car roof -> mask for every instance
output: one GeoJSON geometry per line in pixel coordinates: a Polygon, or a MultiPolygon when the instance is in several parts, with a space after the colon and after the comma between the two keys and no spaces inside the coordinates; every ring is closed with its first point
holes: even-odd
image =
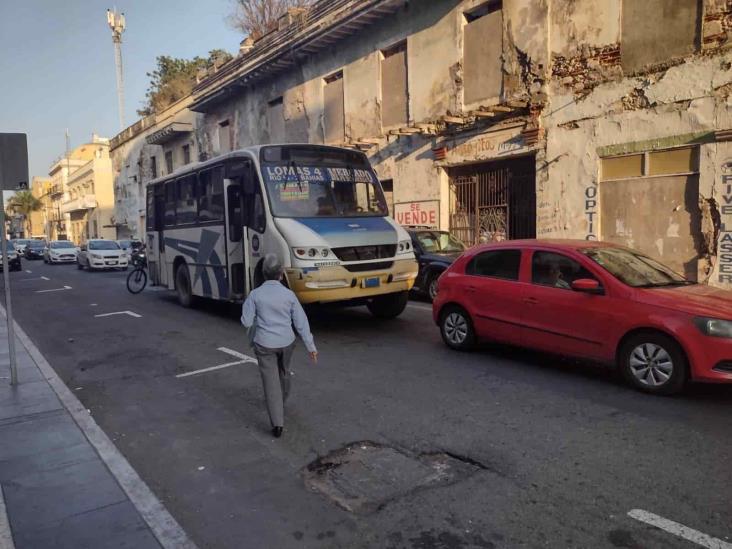
{"type": "Polygon", "coordinates": [[[622,246],[613,243],[593,240],[573,239],[519,239],[517,240],[507,240],[499,242],[491,242],[477,245],[474,249],[516,248],[538,247],[562,249],[572,249],[577,250],[599,248],[617,248],[622,246]]]}

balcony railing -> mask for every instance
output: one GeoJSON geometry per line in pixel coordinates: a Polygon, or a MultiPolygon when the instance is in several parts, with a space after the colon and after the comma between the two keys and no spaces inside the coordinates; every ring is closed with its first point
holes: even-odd
{"type": "Polygon", "coordinates": [[[97,203],[96,199],[94,195],[85,195],[81,197],[74,200],[67,201],[61,204],[60,208],[62,213],[67,213],[80,210],[92,209],[97,207],[97,203]]]}
{"type": "Polygon", "coordinates": [[[50,189],[49,194],[52,196],[63,194],[63,186],[61,185],[52,185],[50,189]]]}

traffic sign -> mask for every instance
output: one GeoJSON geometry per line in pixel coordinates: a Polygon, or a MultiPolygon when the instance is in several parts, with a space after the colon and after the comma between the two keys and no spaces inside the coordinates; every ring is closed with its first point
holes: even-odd
{"type": "Polygon", "coordinates": [[[26,134],[22,133],[0,133],[0,189],[12,191],[25,190],[29,189],[27,138],[26,134]]]}

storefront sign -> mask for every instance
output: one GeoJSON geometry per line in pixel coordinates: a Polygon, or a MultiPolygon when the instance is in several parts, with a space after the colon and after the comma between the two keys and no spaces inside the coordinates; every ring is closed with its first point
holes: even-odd
{"type": "Polygon", "coordinates": [[[521,128],[517,127],[504,131],[481,134],[464,139],[456,139],[445,141],[441,145],[445,150],[445,160],[450,163],[488,159],[530,151],[521,134],[521,128]]]}
{"type": "Polygon", "coordinates": [[[429,201],[420,201],[394,204],[394,217],[398,224],[405,225],[421,225],[436,228],[439,226],[439,200],[431,200],[429,201]]]}
{"type": "Polygon", "coordinates": [[[722,204],[720,210],[721,218],[720,235],[719,239],[718,280],[719,284],[732,284],[732,159],[723,163],[722,167],[721,184],[721,192],[722,204]]]}

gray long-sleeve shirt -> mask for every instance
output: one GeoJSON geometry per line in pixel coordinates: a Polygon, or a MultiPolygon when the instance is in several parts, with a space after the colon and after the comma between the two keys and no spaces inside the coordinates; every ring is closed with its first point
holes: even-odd
{"type": "Polygon", "coordinates": [[[295,294],[278,281],[270,280],[251,292],[242,307],[241,323],[247,328],[251,327],[256,318],[257,323],[254,341],[263,347],[274,349],[287,347],[296,339],[292,328],[293,324],[309,352],[315,352],[316,348],[306,315],[295,294]]]}

